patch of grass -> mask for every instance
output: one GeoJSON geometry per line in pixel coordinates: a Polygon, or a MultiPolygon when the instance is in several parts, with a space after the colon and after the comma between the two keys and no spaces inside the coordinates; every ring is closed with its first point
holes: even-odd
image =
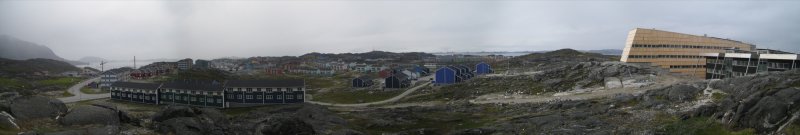
{"type": "Polygon", "coordinates": [[[724,125],[713,120],[707,117],[698,117],[692,118],[685,120],[678,120],[674,116],[666,121],[669,123],[664,126],[662,133],[667,134],[684,134],[707,135],[752,135],[756,134],[754,129],[744,129],[736,131],[728,129],[724,125]]]}
{"type": "Polygon", "coordinates": [[[41,85],[54,86],[69,87],[78,83],[83,80],[82,78],[72,77],[60,77],[58,78],[54,78],[42,80],[36,81],[41,85]]]}
{"type": "Polygon", "coordinates": [[[19,132],[20,132],[19,130],[15,129],[8,129],[0,128],[0,134],[5,135],[14,135],[18,133],[19,132]]]}
{"type": "Polygon", "coordinates": [[[30,86],[29,84],[24,82],[17,79],[7,78],[0,78],[0,86],[3,86],[11,88],[16,89],[27,87],[31,87],[30,86]]]}
{"type": "Polygon", "coordinates": [[[712,93],[712,95],[711,95],[713,100],[715,101],[719,101],[726,97],[728,95],[724,93],[714,92],[716,93],[712,93]]]}
{"type": "Polygon", "coordinates": [[[795,122],[791,124],[786,127],[782,132],[787,135],[800,135],[800,124],[799,126],[797,122],[795,122]]]}
{"type": "Polygon", "coordinates": [[[58,96],[63,97],[70,97],[75,95],[73,94],[68,92],[68,91],[65,90],[61,93],[62,94],[58,96]]]}
{"type": "Polygon", "coordinates": [[[800,80],[798,80],[794,82],[789,86],[794,87],[800,87],[800,80]]]}
{"type": "Polygon", "coordinates": [[[440,111],[418,112],[399,114],[398,119],[403,119],[409,121],[409,123],[399,123],[389,126],[370,126],[371,117],[382,117],[380,116],[363,116],[364,114],[355,113],[343,114],[342,117],[349,120],[351,128],[357,130],[362,131],[367,134],[377,134],[392,133],[417,129],[433,129],[432,134],[446,134],[450,132],[465,129],[479,128],[491,123],[498,119],[496,115],[491,115],[494,109],[486,109],[483,111],[469,113],[440,111]]]}
{"type": "Polygon", "coordinates": [[[99,91],[96,91],[96,89],[88,88],[89,87],[84,87],[79,90],[83,93],[90,94],[100,94],[109,93],[109,90],[103,89],[99,89],[99,91]]]}
{"type": "Polygon", "coordinates": [[[547,92],[544,86],[536,82],[532,82],[528,77],[512,77],[501,79],[493,78],[476,78],[459,83],[449,85],[427,88],[414,93],[420,93],[408,98],[401,99],[401,102],[412,102],[435,101],[470,99],[481,95],[500,92],[521,92],[524,94],[534,94],[547,92]],[[421,91],[429,91],[429,93],[419,92],[421,91]]]}
{"type": "Polygon", "coordinates": [[[338,90],[322,93],[318,93],[312,96],[314,101],[319,101],[331,103],[336,103],[347,104],[369,102],[380,101],[388,99],[398,95],[405,91],[403,90],[382,91],[364,90],[338,90]]]}

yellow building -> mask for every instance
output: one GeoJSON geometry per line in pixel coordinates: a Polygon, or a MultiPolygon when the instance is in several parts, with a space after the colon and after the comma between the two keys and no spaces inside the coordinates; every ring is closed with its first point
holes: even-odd
{"type": "Polygon", "coordinates": [[[651,29],[636,28],[629,32],[621,58],[621,62],[638,63],[651,63],[652,65],[667,69],[671,72],[682,73],[694,76],[701,78],[705,78],[705,58],[700,56],[701,53],[720,53],[732,48],[749,51],[754,49],[755,45],[733,40],[713,37],[693,35],[673,32],[651,29]]]}

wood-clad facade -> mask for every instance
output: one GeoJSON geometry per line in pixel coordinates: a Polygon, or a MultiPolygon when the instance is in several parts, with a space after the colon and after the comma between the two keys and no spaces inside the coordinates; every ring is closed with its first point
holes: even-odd
{"type": "Polygon", "coordinates": [[[755,49],[755,45],[733,40],[713,37],[692,35],[652,29],[647,29],[637,28],[630,31],[627,38],[620,61],[634,63],[649,63],[655,66],[667,69],[671,72],[681,73],[698,77],[699,78],[705,78],[705,71],[706,65],[705,58],[699,55],[702,53],[720,53],[733,48],[748,51],[755,49]]]}

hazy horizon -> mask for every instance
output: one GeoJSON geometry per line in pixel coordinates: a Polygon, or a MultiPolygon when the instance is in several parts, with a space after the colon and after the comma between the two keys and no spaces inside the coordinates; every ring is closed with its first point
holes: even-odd
{"type": "Polygon", "coordinates": [[[758,47],[796,52],[800,43],[799,27],[800,13],[799,1],[579,1],[328,1],[0,1],[0,33],[49,47],[59,56],[73,60],[88,56],[117,60],[129,59],[135,56],[139,59],[180,58],[197,58],[206,59],[226,57],[275,56],[294,56],[312,52],[329,53],[367,52],[374,50],[398,52],[448,52],[537,51],[570,48],[578,50],[623,49],[627,32],[635,28],[651,28],[682,33],[727,38],[754,44],[758,47]]]}

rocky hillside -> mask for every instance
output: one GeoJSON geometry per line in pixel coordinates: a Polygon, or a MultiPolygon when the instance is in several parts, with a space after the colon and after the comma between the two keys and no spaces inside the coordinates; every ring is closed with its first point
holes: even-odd
{"type": "Polygon", "coordinates": [[[697,111],[694,115],[709,117],[713,119],[737,129],[742,129],[751,128],[760,133],[779,133],[787,131],[795,131],[792,133],[800,133],[800,124],[797,120],[800,115],[800,107],[793,104],[800,102],[800,70],[789,71],[789,72],[762,74],[722,80],[713,82],[711,86],[714,90],[719,90],[725,96],[717,103],[708,105],[697,111]]]}
{"type": "Polygon", "coordinates": [[[418,101],[441,100],[460,100],[473,99],[479,96],[492,93],[498,93],[534,95],[548,93],[569,91],[588,88],[605,87],[606,82],[612,81],[619,82],[619,77],[627,83],[635,83],[645,81],[649,76],[666,75],[665,71],[644,66],[617,62],[580,62],[578,63],[567,63],[548,65],[553,68],[540,71],[530,74],[504,75],[481,77],[472,79],[462,83],[429,88],[426,88],[411,98],[404,100],[409,102],[418,101]]]}
{"type": "Polygon", "coordinates": [[[18,39],[8,36],[0,35],[0,58],[3,58],[17,60],[23,60],[40,58],[45,59],[49,59],[67,62],[73,64],[85,64],[84,62],[74,61],[70,61],[60,57],[54,53],[51,49],[45,46],[41,45],[31,42],[18,39]]]}
{"type": "Polygon", "coordinates": [[[543,69],[549,69],[549,65],[563,64],[572,63],[572,64],[582,62],[594,62],[615,61],[619,61],[619,56],[605,55],[597,53],[586,52],[582,52],[577,50],[567,48],[548,52],[540,53],[533,53],[512,58],[501,62],[497,62],[498,66],[493,67],[507,67],[518,68],[522,67],[526,68],[543,69]]]}

